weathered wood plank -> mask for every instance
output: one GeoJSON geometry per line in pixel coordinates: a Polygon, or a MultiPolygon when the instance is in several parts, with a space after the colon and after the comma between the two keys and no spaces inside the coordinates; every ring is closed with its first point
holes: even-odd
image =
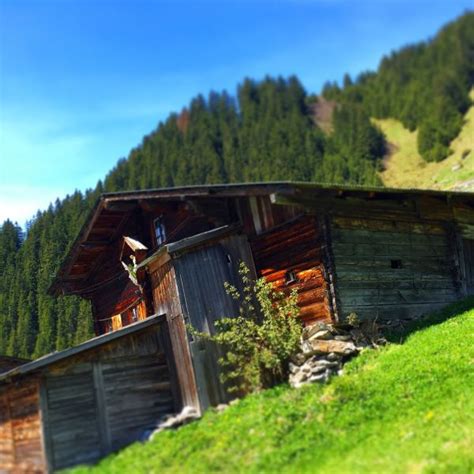
{"type": "Polygon", "coordinates": [[[351,219],[346,217],[334,219],[335,227],[332,231],[339,299],[344,317],[352,312],[361,313],[366,317],[381,317],[395,319],[420,315],[420,311],[445,304],[459,298],[459,285],[455,275],[454,257],[450,249],[446,228],[435,223],[390,223],[375,219],[351,219]]]}

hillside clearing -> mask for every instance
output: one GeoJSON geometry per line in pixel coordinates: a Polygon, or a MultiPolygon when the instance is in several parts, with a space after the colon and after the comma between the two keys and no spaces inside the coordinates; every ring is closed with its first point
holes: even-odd
{"type": "MultiPolygon", "coordinates": [[[[387,119],[373,120],[381,129],[385,135],[392,151],[386,162],[386,169],[380,174],[384,184],[389,187],[447,189],[461,188],[466,190],[474,188],[474,106],[471,106],[465,116],[465,123],[459,135],[451,143],[450,148],[454,151],[449,157],[439,163],[428,163],[422,159],[417,148],[417,131],[411,132],[402,125],[397,119],[387,119]]],[[[474,101],[474,89],[470,95],[474,101]]]]}
{"type": "Polygon", "coordinates": [[[81,467],[72,471],[76,473],[94,472],[113,473],[236,472],[407,473],[469,473],[474,469],[474,335],[474,297],[432,316],[430,324],[411,334],[403,344],[394,343],[378,351],[368,351],[347,365],[343,376],[335,378],[327,386],[311,386],[296,390],[283,386],[247,397],[220,414],[211,410],[199,421],[174,431],[161,433],[151,442],[143,444],[137,443],[106,459],[94,468],[81,467]]]}

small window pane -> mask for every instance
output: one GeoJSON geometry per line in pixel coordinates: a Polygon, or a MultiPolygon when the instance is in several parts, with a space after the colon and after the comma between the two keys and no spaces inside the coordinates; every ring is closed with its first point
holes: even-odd
{"type": "Polygon", "coordinates": [[[155,219],[154,224],[156,242],[158,246],[159,246],[164,243],[166,239],[166,235],[165,228],[162,215],[159,218],[155,219]]]}

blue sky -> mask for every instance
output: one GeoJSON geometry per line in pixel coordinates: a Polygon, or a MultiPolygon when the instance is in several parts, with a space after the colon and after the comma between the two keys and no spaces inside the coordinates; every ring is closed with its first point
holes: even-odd
{"type": "Polygon", "coordinates": [[[233,92],[241,78],[297,74],[309,92],[318,92],[326,80],[339,80],[346,71],[352,74],[376,68],[381,56],[406,44],[432,37],[440,27],[472,6],[472,1],[450,0],[353,0],[242,0],[176,1],[170,2],[146,0],[0,0],[0,222],[8,217],[22,224],[50,202],[75,190],[93,187],[110,168],[171,112],[183,108],[195,94],[224,89],[233,92]]]}

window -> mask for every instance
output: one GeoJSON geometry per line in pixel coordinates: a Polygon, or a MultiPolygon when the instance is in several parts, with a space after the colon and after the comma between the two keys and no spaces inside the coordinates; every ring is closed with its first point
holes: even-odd
{"type": "Polygon", "coordinates": [[[132,307],[121,313],[122,327],[124,327],[128,325],[138,321],[139,317],[138,309],[138,305],[133,307],[132,307]]]}
{"type": "Polygon", "coordinates": [[[154,224],[155,236],[157,246],[161,245],[165,242],[166,238],[166,233],[165,229],[163,216],[160,216],[154,220],[154,224]]]}
{"type": "Polygon", "coordinates": [[[299,282],[298,281],[298,279],[297,275],[295,271],[287,271],[285,274],[285,284],[288,285],[299,282]]]}

